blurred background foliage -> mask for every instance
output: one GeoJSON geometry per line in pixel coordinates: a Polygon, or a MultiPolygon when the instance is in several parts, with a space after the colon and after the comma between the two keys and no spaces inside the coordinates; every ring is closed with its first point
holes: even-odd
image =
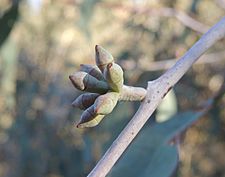
{"type": "MultiPolygon", "coordinates": [[[[75,124],[79,119],[81,111],[71,108],[71,102],[81,93],[74,89],[68,79],[68,75],[78,70],[81,63],[94,64],[94,44],[99,44],[110,51],[123,68],[125,72],[125,84],[146,87],[149,80],[155,79],[159,76],[192,46],[206,30],[225,15],[225,0],[188,0],[126,0],[122,1],[112,0],[0,0],[0,176],[5,177],[79,177],[87,175],[108,147],[137,110],[139,103],[119,103],[114,111],[98,126],[94,128],[82,130],[76,128],[75,124]]],[[[225,98],[223,94],[219,94],[219,99],[205,115],[186,132],[179,137],[179,165],[173,176],[191,177],[225,177],[225,109],[225,98]]],[[[224,92],[225,62],[225,41],[221,40],[211,48],[198,64],[194,65],[176,86],[163,104],[145,126],[144,132],[148,133],[151,125],[157,121],[161,122],[178,112],[194,110],[218,93],[224,92]]],[[[126,176],[126,170],[121,176],[126,176]]],[[[145,142],[149,139],[146,136],[145,142]]],[[[169,146],[162,146],[163,149],[169,146]]]]}

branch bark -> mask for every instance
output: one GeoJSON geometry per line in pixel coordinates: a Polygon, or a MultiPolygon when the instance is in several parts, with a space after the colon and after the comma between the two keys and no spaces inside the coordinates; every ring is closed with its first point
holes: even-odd
{"type": "Polygon", "coordinates": [[[103,177],[107,175],[107,174],[120,157],[141,129],[145,123],[155,110],[164,97],[167,93],[180,79],[200,56],[217,41],[221,39],[225,36],[225,17],[215,25],[194,44],[181,59],[179,59],[175,65],[159,78],[155,80],[148,82],[147,93],[145,98],[141,104],[139,108],[131,120],[118,137],[113,143],[102,158],[88,176],[89,177],[103,177]]]}

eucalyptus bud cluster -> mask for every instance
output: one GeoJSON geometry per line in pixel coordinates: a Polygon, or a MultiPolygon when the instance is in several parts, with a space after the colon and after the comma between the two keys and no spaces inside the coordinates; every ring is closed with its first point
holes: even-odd
{"type": "Polygon", "coordinates": [[[95,60],[97,65],[80,64],[80,71],[76,72],[68,77],[76,89],[88,92],[82,94],[73,101],[72,106],[79,108],[84,111],[81,116],[79,123],[77,125],[78,128],[91,127],[98,125],[101,120],[108,114],[112,112],[118,101],[122,100],[129,101],[134,101],[138,100],[140,101],[144,98],[146,94],[146,90],[142,88],[138,87],[132,87],[124,85],[123,71],[121,67],[116,63],[114,61],[113,57],[110,53],[100,46],[96,45],[95,49],[96,55],[95,60]]]}

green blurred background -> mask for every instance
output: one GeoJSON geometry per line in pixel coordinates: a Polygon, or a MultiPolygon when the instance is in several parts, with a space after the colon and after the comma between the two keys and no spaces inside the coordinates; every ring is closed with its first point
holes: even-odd
{"type": "MultiPolygon", "coordinates": [[[[137,110],[139,103],[119,103],[113,112],[102,121],[98,127],[83,130],[77,129],[75,125],[82,111],[71,107],[71,103],[81,92],[74,89],[67,76],[78,70],[81,63],[94,64],[94,45],[99,44],[111,52],[115,59],[123,68],[125,72],[125,84],[130,85],[147,87],[147,81],[157,78],[174,63],[173,59],[181,57],[200,37],[211,26],[225,15],[225,0],[159,0],[105,0],[0,0],[0,177],[81,177],[87,175],[115,138],[137,110]]],[[[174,175],[185,177],[225,177],[225,96],[221,98],[220,102],[212,108],[210,112],[187,131],[181,138],[180,158],[179,167],[174,175]]],[[[165,119],[176,113],[194,109],[217,93],[223,84],[225,75],[225,41],[221,40],[212,47],[199,63],[193,66],[177,85],[148,123],[147,127],[155,120],[165,119]]]]}

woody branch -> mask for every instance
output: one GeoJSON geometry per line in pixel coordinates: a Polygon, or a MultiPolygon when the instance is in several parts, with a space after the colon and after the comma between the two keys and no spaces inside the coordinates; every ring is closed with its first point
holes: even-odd
{"type": "Polygon", "coordinates": [[[103,177],[107,175],[107,174],[123,153],[141,129],[145,123],[155,110],[164,97],[167,93],[180,79],[200,56],[216,42],[221,39],[225,37],[225,16],[205,34],[188,50],[184,56],[179,59],[175,65],[159,78],[153,81],[148,82],[147,92],[146,96],[136,113],[128,124],[106,152],[104,156],[100,160],[95,167],[90,173],[87,177],[103,177]]]}

